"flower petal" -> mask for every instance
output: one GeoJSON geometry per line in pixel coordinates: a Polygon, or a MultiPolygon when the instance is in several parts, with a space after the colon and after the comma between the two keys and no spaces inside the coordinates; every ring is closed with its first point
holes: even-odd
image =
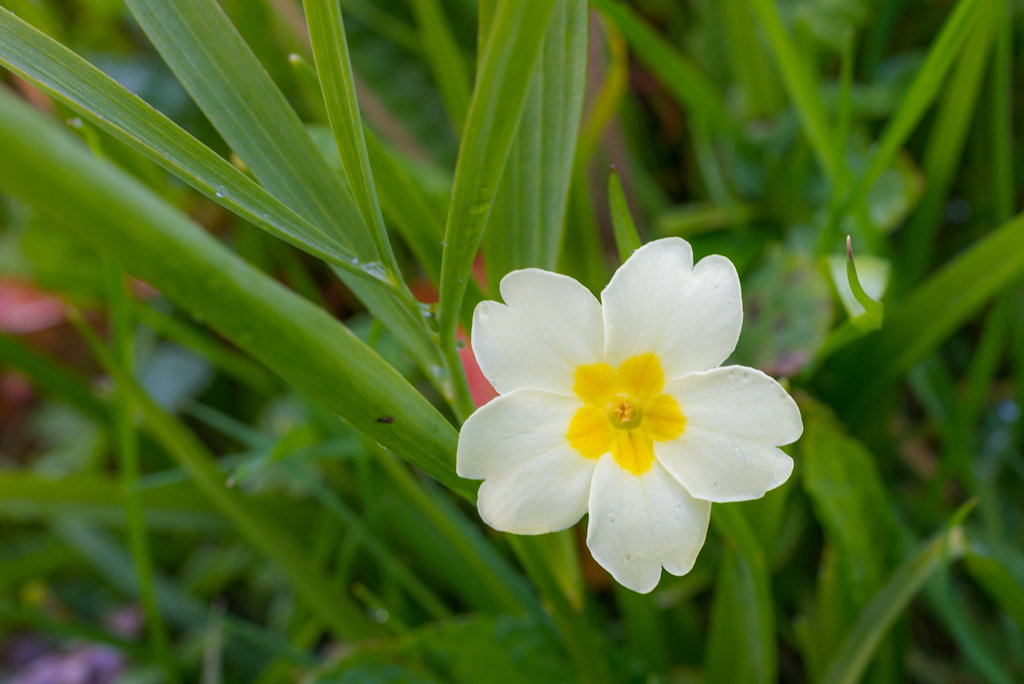
{"type": "Polygon", "coordinates": [[[484,375],[502,395],[518,388],[534,388],[569,393],[573,390],[575,368],[603,360],[603,323],[600,303],[584,286],[569,277],[537,269],[525,269],[511,272],[502,279],[499,289],[506,304],[490,301],[480,303],[473,314],[472,346],[484,375]]]}
{"type": "Polygon", "coordinates": [[[675,397],[686,420],[685,429],[677,439],[655,444],[656,457],[686,488],[694,497],[715,502],[740,501],[759,498],[788,479],[793,469],[792,459],[775,446],[796,441],[802,431],[802,422],[797,404],[776,381],[759,371],[747,367],[731,366],[688,375],[668,383],[666,393],[675,397]]]}
{"type": "Polygon", "coordinates": [[[648,593],[658,584],[663,566],[672,574],[683,575],[691,569],[705,539],[710,513],[711,503],[695,499],[656,462],[640,477],[624,471],[609,454],[599,459],[590,493],[587,543],[595,560],[611,573],[619,583],[637,592],[648,593]]]}
{"type": "Polygon", "coordinates": [[[676,398],[686,419],[687,429],[693,427],[715,431],[776,446],[792,443],[802,435],[802,422],[800,412],[794,400],[778,382],[759,370],[742,366],[727,366],[688,375],[671,382],[666,392],[676,398]]]}
{"type": "Polygon", "coordinates": [[[690,372],[706,370],[722,363],[736,347],[742,322],[742,304],[739,279],[734,266],[727,258],[716,255],[706,257],[694,267],[691,246],[680,238],[666,238],[649,243],[634,252],[618,270],[601,295],[605,324],[605,349],[608,363],[615,365],[631,357],[651,351],[658,356],[667,379],[671,380],[690,372]]]}
{"type": "Polygon", "coordinates": [[[519,389],[496,398],[470,416],[461,430],[457,452],[456,471],[461,477],[485,480],[478,493],[478,509],[483,520],[494,529],[519,534],[539,534],[568,528],[585,514],[595,460],[585,458],[569,444],[566,434],[568,425],[580,404],[577,398],[539,390],[519,389]]]}

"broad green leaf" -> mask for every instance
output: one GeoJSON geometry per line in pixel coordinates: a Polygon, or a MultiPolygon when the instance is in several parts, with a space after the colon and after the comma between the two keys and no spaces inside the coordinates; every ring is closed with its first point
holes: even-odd
{"type": "Polygon", "coordinates": [[[726,108],[724,98],[717,85],[698,69],[691,60],[639,17],[631,8],[617,0],[594,0],[594,6],[612,21],[625,37],[632,49],[645,66],[655,73],[683,108],[702,118],[707,124],[719,131],[731,134],[735,133],[735,123],[726,108]]]}
{"type": "Polygon", "coordinates": [[[617,171],[613,168],[609,176],[607,187],[613,228],[620,261],[625,262],[633,252],[640,247],[641,242],[617,171]]]}
{"type": "Polygon", "coordinates": [[[511,270],[532,267],[554,270],[563,233],[573,161],[582,113],[587,47],[587,3],[581,0],[560,0],[555,6],[532,78],[528,98],[488,221],[483,244],[490,289],[494,293],[502,277],[511,270]]]}
{"type": "Polygon", "coordinates": [[[776,0],[752,0],[761,27],[767,36],[784,82],[804,126],[804,131],[825,174],[834,182],[841,177],[843,161],[834,144],[834,138],[825,108],[820,98],[818,85],[808,67],[811,62],[802,56],[798,47],[783,25],[776,7],[776,0]]]}
{"type": "Polygon", "coordinates": [[[347,181],[362,220],[375,245],[377,257],[385,262],[388,268],[392,267],[394,260],[374,186],[355,89],[354,80],[341,12],[337,0],[304,0],[308,28],[318,75],[330,123],[347,181]]]}
{"type": "Polygon", "coordinates": [[[239,170],[101,71],[58,43],[34,29],[6,10],[0,7],[0,64],[29,81],[103,130],[146,156],[229,210],[279,238],[358,277],[378,279],[377,273],[360,268],[355,252],[331,237],[273,197],[239,170]]]}
{"type": "Polygon", "coordinates": [[[931,539],[918,546],[889,577],[884,585],[871,599],[845,637],[836,654],[830,662],[821,681],[827,684],[853,684],[861,680],[876,649],[886,634],[929,578],[945,563],[956,560],[963,556],[967,547],[962,528],[953,527],[938,533],[931,539]]]}
{"type": "MultiPolygon", "coordinates": [[[[313,224],[351,248],[365,268],[375,271],[382,268],[374,241],[345,183],[327,167],[292,109],[214,0],[185,0],[171,4],[157,0],[127,0],[130,9],[173,72],[217,130],[267,190],[313,224]]],[[[378,286],[341,273],[346,284],[398,338],[430,378],[437,379],[440,359],[422,317],[407,292],[400,298],[378,286]]],[[[385,274],[394,265],[384,264],[385,274]]]]}
{"type": "MultiPolygon", "coordinates": [[[[537,0],[503,0],[495,16],[483,53],[460,148],[446,226],[438,311],[442,349],[450,370],[459,366],[455,347],[456,329],[474,258],[481,241],[484,230],[527,98],[534,66],[541,53],[547,28],[555,3],[537,0]]],[[[467,415],[473,408],[466,387],[460,385],[460,413],[467,415]]]]}
{"type": "Polygon", "coordinates": [[[457,435],[451,425],[387,363],[329,315],[252,268],[201,229],[124,173],[94,158],[58,126],[0,90],[0,139],[8,162],[0,166],[0,188],[19,196],[96,244],[132,274],[152,284],[185,309],[205,321],[263,363],[322,402],[378,442],[468,497],[475,487],[455,476],[452,467],[457,435]]]}

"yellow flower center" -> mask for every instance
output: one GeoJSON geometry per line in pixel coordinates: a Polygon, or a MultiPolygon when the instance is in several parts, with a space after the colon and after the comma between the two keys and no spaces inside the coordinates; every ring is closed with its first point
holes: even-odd
{"type": "Polygon", "coordinates": [[[654,461],[653,442],[676,439],[684,431],[686,422],[675,399],[661,392],[665,383],[664,375],[658,358],[651,352],[626,359],[616,370],[604,363],[581,366],[575,371],[574,392],[584,403],[571,420],[567,435],[570,444],[585,457],[596,459],[610,451],[619,466],[636,475],[641,475],[650,469],[654,461]]]}

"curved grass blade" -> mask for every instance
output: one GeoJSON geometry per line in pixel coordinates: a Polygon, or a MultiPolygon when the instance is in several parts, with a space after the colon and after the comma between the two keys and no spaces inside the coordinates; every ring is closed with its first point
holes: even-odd
{"type": "Polygon", "coordinates": [[[838,383],[826,389],[835,400],[833,405],[846,405],[856,415],[867,408],[871,401],[892,382],[933,351],[989,299],[1024,273],[1024,215],[1019,215],[973,244],[969,249],[923,283],[900,305],[891,311],[882,330],[863,338],[834,356],[825,366],[841,377],[860,377],[863,383],[838,383]]]}
{"type": "Polygon", "coordinates": [[[0,89],[0,144],[7,158],[0,168],[0,188],[19,196],[64,225],[69,226],[103,249],[129,272],[163,291],[170,299],[203,320],[267,366],[314,397],[375,440],[466,497],[471,497],[476,487],[453,474],[456,431],[402,376],[342,325],[321,310],[254,269],[134,179],[110,165],[95,159],[61,128],[0,89]],[[379,422],[377,418],[392,416],[392,422],[379,422]]]}
{"type": "Polygon", "coordinates": [[[879,590],[861,613],[841,644],[837,653],[826,668],[822,681],[828,684],[854,684],[861,680],[876,648],[889,629],[929,578],[945,563],[954,561],[963,556],[967,549],[962,528],[956,526],[938,533],[930,540],[923,543],[892,573],[884,586],[879,590]]]}

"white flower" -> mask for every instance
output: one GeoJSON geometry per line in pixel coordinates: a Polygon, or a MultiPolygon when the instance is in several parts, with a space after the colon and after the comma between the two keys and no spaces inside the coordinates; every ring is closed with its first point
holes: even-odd
{"type": "Polygon", "coordinates": [[[482,520],[496,529],[517,534],[541,534],[570,527],[589,511],[587,543],[595,559],[626,587],[646,594],[658,584],[662,567],[677,576],[689,572],[705,539],[712,503],[755,499],[789,479],[794,463],[778,446],[798,440],[803,428],[797,404],[776,381],[757,370],[739,366],[718,367],[734,350],[742,324],[742,304],[737,271],[728,259],[714,254],[693,265],[692,249],[686,241],[674,237],[645,244],[622,265],[598,299],[574,279],[535,268],[510,272],[499,284],[504,304],[483,301],[474,312],[471,346],[486,377],[501,395],[474,413],[463,426],[458,445],[457,473],[464,478],[483,479],[477,503],[482,520]]]}

